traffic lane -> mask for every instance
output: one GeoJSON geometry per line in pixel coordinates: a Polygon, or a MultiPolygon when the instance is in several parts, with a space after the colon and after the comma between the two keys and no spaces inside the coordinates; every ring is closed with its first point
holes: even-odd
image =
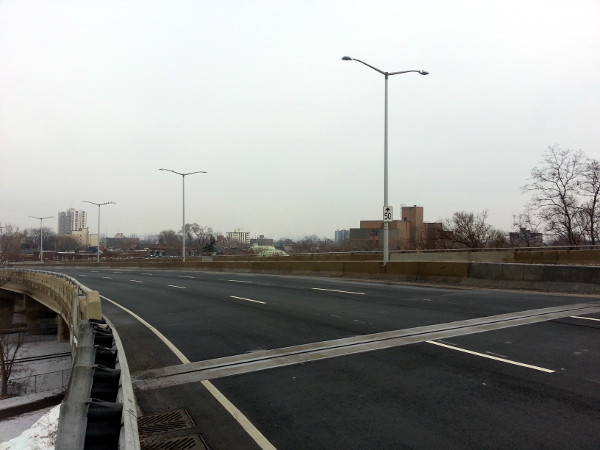
{"type": "Polygon", "coordinates": [[[100,269],[95,272],[110,271],[116,274],[147,276],[181,281],[186,279],[203,281],[215,286],[219,284],[240,283],[249,292],[254,292],[254,289],[269,288],[300,291],[321,289],[323,293],[331,297],[345,298],[360,293],[362,298],[355,301],[363,301],[370,307],[374,304],[378,305],[407,306],[416,305],[422,309],[424,303],[433,302],[431,309],[436,312],[441,309],[450,314],[455,313],[463,320],[465,310],[473,317],[506,313],[522,310],[577,303],[588,297],[560,294],[472,289],[406,285],[401,283],[361,282],[345,279],[334,279],[319,277],[312,277],[192,271],[166,270],[142,270],[134,269],[118,272],[113,269],[100,269]]]}
{"type": "MultiPolygon", "coordinates": [[[[340,309],[352,313],[354,322],[372,325],[356,333],[365,333],[417,326],[516,311],[525,309],[580,302],[587,297],[563,296],[518,292],[431,288],[397,285],[388,286],[375,283],[370,284],[351,282],[345,285],[345,280],[334,281],[315,278],[248,276],[228,278],[235,274],[209,274],[198,272],[162,271],[145,272],[131,271],[123,275],[116,275],[127,281],[139,283],[150,282],[142,277],[170,278],[178,285],[164,283],[171,288],[188,288],[188,282],[201,282],[207,295],[220,293],[231,298],[235,297],[239,300],[263,302],[283,297],[289,305],[310,314],[322,315],[323,306],[334,309],[338,300],[340,309]],[[293,292],[303,293],[308,292],[308,296],[300,295],[297,302],[293,302],[293,292]],[[371,315],[381,316],[372,320],[371,315]],[[238,291],[234,286],[241,283],[238,291]],[[139,279],[128,279],[135,276],[139,279]]],[[[331,312],[333,318],[340,315],[336,312],[331,312]]],[[[102,276],[103,280],[112,277],[102,276]]]]}
{"type": "MultiPolygon", "coordinates": [[[[167,284],[173,282],[154,277],[142,278],[142,274],[131,271],[124,274],[113,271],[113,275],[108,281],[104,275],[95,284],[102,283],[101,291],[109,297],[119,296],[120,302],[152,323],[178,345],[181,341],[193,361],[312,342],[388,330],[401,329],[474,317],[471,311],[463,311],[461,315],[450,314],[438,302],[430,301],[416,305],[398,300],[397,304],[375,305],[361,296],[344,292],[315,290],[310,286],[302,290],[260,285],[229,283],[208,284],[189,275],[180,285],[167,284]],[[206,344],[201,347],[190,345],[190,338],[204,339],[206,344]],[[253,299],[231,295],[234,291],[237,295],[252,295],[253,299]],[[173,291],[173,287],[186,289],[181,291],[173,291]]],[[[182,275],[174,272],[167,275],[178,277],[182,275]]],[[[459,293],[473,294],[460,289],[459,293]]],[[[478,295],[489,294],[478,290],[478,295]]]]}
{"type": "Polygon", "coordinates": [[[243,411],[276,447],[289,449],[302,448],[539,448],[596,448],[600,442],[599,413],[600,385],[583,380],[574,387],[571,378],[541,372],[456,352],[424,343],[404,347],[315,362],[215,380],[214,384],[243,411]]]}
{"type": "Polygon", "coordinates": [[[582,317],[558,319],[540,323],[487,332],[444,339],[443,343],[457,347],[456,351],[467,350],[514,361],[525,361],[531,364],[557,371],[566,376],[600,383],[600,320],[592,320],[599,315],[591,315],[582,317]]]}

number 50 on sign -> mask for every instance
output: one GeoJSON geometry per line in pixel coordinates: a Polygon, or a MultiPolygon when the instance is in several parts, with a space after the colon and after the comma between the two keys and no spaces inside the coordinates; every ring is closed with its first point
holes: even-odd
{"type": "Polygon", "coordinates": [[[383,221],[385,222],[389,222],[393,221],[393,207],[389,206],[384,206],[383,209],[383,221]]]}

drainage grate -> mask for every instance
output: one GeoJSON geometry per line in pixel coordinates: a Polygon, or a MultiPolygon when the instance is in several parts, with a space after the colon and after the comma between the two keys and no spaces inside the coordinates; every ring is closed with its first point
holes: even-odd
{"type": "MultiPolygon", "coordinates": [[[[138,419],[138,430],[141,438],[153,435],[192,428],[195,426],[186,411],[184,409],[167,413],[143,416],[138,419]]],[[[176,448],[189,448],[187,447],[173,447],[176,448]]]]}
{"type": "Polygon", "coordinates": [[[142,450],[177,450],[200,449],[204,450],[206,447],[198,435],[189,436],[180,438],[171,439],[151,444],[142,443],[142,450]]]}

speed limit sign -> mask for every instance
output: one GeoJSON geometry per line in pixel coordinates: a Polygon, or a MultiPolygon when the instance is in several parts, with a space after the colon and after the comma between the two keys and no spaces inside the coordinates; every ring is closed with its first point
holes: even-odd
{"type": "Polygon", "coordinates": [[[386,222],[392,222],[393,220],[393,207],[389,206],[384,206],[383,209],[383,221],[386,222]]]}

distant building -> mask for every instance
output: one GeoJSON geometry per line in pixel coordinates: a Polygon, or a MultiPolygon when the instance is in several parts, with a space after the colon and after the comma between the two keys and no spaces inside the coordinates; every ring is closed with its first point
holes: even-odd
{"type": "Polygon", "coordinates": [[[71,208],[66,211],[60,212],[58,214],[58,235],[66,235],[70,234],[74,231],[81,231],[87,227],[87,213],[82,210],[76,210],[73,208],[71,208]]]}
{"type": "Polygon", "coordinates": [[[98,247],[98,234],[89,234],[88,227],[78,230],[73,230],[68,234],[72,237],[78,242],[81,247],[98,247]]]}
{"type": "MultiPolygon", "coordinates": [[[[388,223],[388,237],[390,250],[399,249],[410,249],[435,248],[439,240],[442,228],[442,223],[427,223],[423,222],[423,207],[415,205],[409,207],[403,206],[401,209],[401,220],[395,220],[388,223]]],[[[384,224],[383,220],[361,220],[359,228],[351,228],[349,231],[349,239],[350,243],[353,247],[362,248],[366,250],[381,250],[383,246],[383,230],[384,224]]],[[[336,231],[336,242],[338,236],[336,231]]]]}
{"type": "Polygon", "coordinates": [[[231,232],[227,232],[227,239],[231,242],[238,242],[242,244],[249,244],[250,242],[250,234],[249,232],[245,232],[240,229],[236,229],[235,231],[231,232]]]}
{"type": "Polygon", "coordinates": [[[517,247],[538,247],[543,245],[543,233],[533,232],[524,228],[520,228],[519,232],[513,232],[509,233],[509,241],[512,246],[517,247]]]}
{"type": "Polygon", "coordinates": [[[345,241],[349,240],[350,234],[350,230],[336,230],[335,233],[335,237],[334,241],[337,243],[345,242],[345,241]]]}
{"type": "Polygon", "coordinates": [[[275,244],[274,243],[273,239],[265,238],[265,236],[261,234],[258,238],[254,238],[250,240],[250,244],[252,245],[263,246],[272,246],[275,244]]]}

